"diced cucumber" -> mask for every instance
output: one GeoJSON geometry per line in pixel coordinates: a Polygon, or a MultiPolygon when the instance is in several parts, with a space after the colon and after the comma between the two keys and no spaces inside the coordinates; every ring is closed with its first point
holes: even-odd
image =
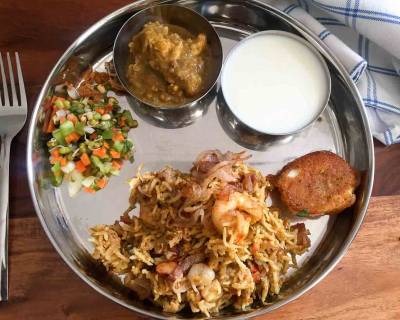
{"type": "Polygon", "coordinates": [[[83,136],[85,134],[85,130],[84,129],[85,125],[81,122],[77,122],[75,126],[75,130],[79,135],[83,136]]]}
{"type": "Polygon", "coordinates": [[[113,149],[114,149],[119,152],[121,152],[122,151],[124,147],[124,143],[123,143],[119,141],[115,141],[114,146],[113,144],[113,149]]]}
{"type": "Polygon", "coordinates": [[[100,159],[96,156],[91,155],[93,156],[90,157],[93,164],[103,173],[104,169],[104,166],[100,159]]]}
{"type": "Polygon", "coordinates": [[[51,171],[56,175],[57,173],[61,172],[61,166],[59,162],[57,162],[51,167],[51,171]]]}
{"type": "Polygon", "coordinates": [[[102,173],[105,174],[109,174],[111,172],[112,168],[112,163],[110,162],[107,162],[103,163],[103,169],[102,173]]]}
{"type": "Polygon", "coordinates": [[[72,150],[70,147],[66,147],[64,146],[59,149],[59,153],[64,155],[69,153],[73,151],[72,150]]]}
{"type": "Polygon", "coordinates": [[[139,125],[138,124],[137,120],[134,120],[130,111],[126,110],[124,110],[122,114],[122,115],[126,120],[127,125],[131,128],[135,128],[139,125]]]}
{"type": "Polygon", "coordinates": [[[113,134],[112,130],[108,129],[110,130],[107,130],[103,131],[102,135],[103,139],[112,139],[113,134]]]}
{"type": "Polygon", "coordinates": [[[67,120],[62,124],[60,125],[60,129],[64,137],[68,135],[74,131],[74,125],[72,121],[67,120]]]}
{"type": "Polygon", "coordinates": [[[66,100],[65,101],[64,99],[63,104],[66,109],[69,109],[71,105],[70,101],[66,100]]]}
{"type": "Polygon", "coordinates": [[[112,122],[109,120],[107,120],[103,121],[103,120],[100,122],[100,126],[99,124],[100,129],[104,130],[108,130],[111,129],[112,125],[112,122]]]}
{"type": "Polygon", "coordinates": [[[54,102],[54,105],[58,108],[64,108],[64,105],[62,100],[58,99],[54,102]]]}
{"type": "Polygon", "coordinates": [[[58,144],[64,144],[65,142],[64,136],[61,130],[62,129],[57,129],[52,132],[53,137],[56,139],[56,140],[58,144]]]}
{"type": "Polygon", "coordinates": [[[55,186],[60,186],[63,180],[63,175],[59,175],[57,176],[53,175],[51,178],[51,183],[55,186]]]}
{"type": "Polygon", "coordinates": [[[125,140],[123,144],[123,148],[122,153],[126,154],[130,152],[133,146],[133,142],[129,139],[125,140]]]}
{"type": "Polygon", "coordinates": [[[120,170],[116,169],[111,169],[110,173],[115,176],[118,176],[120,174],[120,170]]]}

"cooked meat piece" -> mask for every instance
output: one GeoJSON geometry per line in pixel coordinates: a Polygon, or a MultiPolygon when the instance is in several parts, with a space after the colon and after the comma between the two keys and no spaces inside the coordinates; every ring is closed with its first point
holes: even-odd
{"type": "Polygon", "coordinates": [[[356,171],[344,160],[332,152],[324,151],[318,151],[303,156],[289,163],[271,180],[275,187],[279,190],[282,200],[292,212],[297,213],[301,211],[307,215],[316,216],[326,214],[336,214],[353,205],[356,199],[354,192],[358,184],[358,176],[356,171]]]}

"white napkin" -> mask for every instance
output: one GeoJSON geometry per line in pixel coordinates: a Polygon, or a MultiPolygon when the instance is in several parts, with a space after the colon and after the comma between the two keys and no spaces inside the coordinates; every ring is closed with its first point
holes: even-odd
{"type": "Polygon", "coordinates": [[[316,34],[332,51],[342,63],[351,77],[357,84],[365,105],[374,137],[387,145],[400,142],[400,59],[400,7],[400,0],[278,0],[263,0],[300,21],[316,34]]]}

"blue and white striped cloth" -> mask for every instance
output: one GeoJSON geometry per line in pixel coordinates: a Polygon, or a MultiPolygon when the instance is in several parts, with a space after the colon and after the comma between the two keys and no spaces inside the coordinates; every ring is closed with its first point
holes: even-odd
{"type": "Polygon", "coordinates": [[[373,136],[386,145],[400,142],[400,0],[263,0],[300,21],[316,34],[332,51],[342,63],[352,78],[356,82],[366,107],[373,136]]]}

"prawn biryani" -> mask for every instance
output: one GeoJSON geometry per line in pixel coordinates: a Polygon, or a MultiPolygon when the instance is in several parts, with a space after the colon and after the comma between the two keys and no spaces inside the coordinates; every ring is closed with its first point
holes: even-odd
{"type": "Polygon", "coordinates": [[[136,293],[139,299],[148,300],[162,308],[166,312],[175,313],[187,307],[194,312],[201,312],[209,316],[228,306],[244,311],[255,303],[267,304],[273,300],[279,293],[289,267],[297,267],[296,256],[305,252],[310,245],[308,232],[303,224],[290,225],[289,221],[280,217],[278,209],[267,206],[266,199],[273,186],[260,171],[245,164],[249,157],[244,153],[222,153],[216,150],[204,152],[198,156],[190,173],[184,173],[169,167],[157,172],[139,173],[131,182],[130,208],[112,225],[97,225],[90,229],[91,240],[94,245],[93,257],[101,262],[110,273],[118,275],[124,285],[136,293]],[[131,211],[138,207],[139,216],[134,216],[131,211]]]}

